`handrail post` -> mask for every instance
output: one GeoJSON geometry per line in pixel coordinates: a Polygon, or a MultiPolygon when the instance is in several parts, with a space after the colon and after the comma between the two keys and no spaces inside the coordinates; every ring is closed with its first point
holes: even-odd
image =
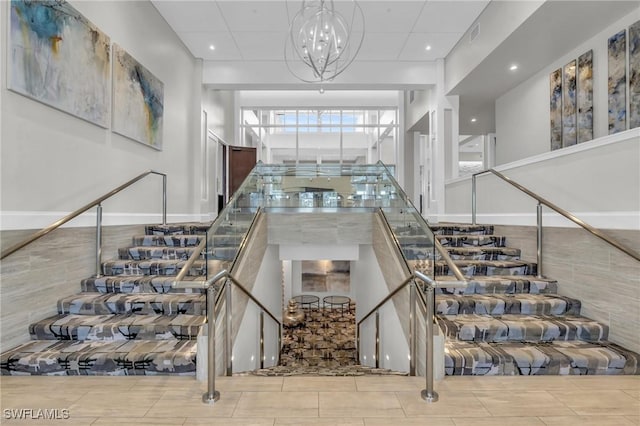
{"type": "Polygon", "coordinates": [[[207,289],[207,315],[208,337],[207,341],[208,345],[208,352],[207,356],[208,366],[208,385],[207,392],[203,394],[202,399],[204,403],[212,404],[220,399],[220,393],[215,390],[215,377],[216,373],[215,368],[215,287],[211,282],[207,289]]]}
{"type": "Polygon", "coordinates": [[[97,278],[101,277],[102,267],[101,261],[102,257],[102,205],[98,203],[96,214],[96,253],[95,264],[96,270],[95,277],[97,278]]]}
{"type": "Polygon", "coordinates": [[[421,395],[422,399],[428,402],[438,402],[438,395],[433,388],[433,364],[434,360],[433,347],[434,325],[434,306],[435,302],[434,287],[430,283],[426,283],[425,289],[426,295],[426,314],[425,318],[426,332],[426,389],[421,391],[421,395]]]}
{"type": "Polygon", "coordinates": [[[167,223],[167,175],[163,173],[163,218],[162,225],[166,225],[167,223]]]}
{"type": "Polygon", "coordinates": [[[543,232],[542,225],[542,204],[538,201],[537,208],[537,278],[543,278],[543,261],[542,254],[543,256],[542,247],[543,232]]]}
{"type": "Polygon", "coordinates": [[[476,186],[476,174],[472,175],[472,196],[471,200],[472,216],[472,225],[476,225],[476,203],[477,199],[476,186]]]}
{"type": "Polygon", "coordinates": [[[410,292],[409,296],[410,312],[409,337],[410,358],[409,373],[410,376],[416,376],[417,339],[418,341],[416,333],[417,329],[416,306],[416,287],[415,282],[409,286],[410,292]]]}
{"type": "Polygon", "coordinates": [[[260,369],[264,369],[265,354],[264,341],[264,311],[261,310],[260,315],[260,335],[259,339],[260,349],[260,369]]]}
{"type": "Polygon", "coordinates": [[[375,320],[375,368],[380,368],[380,362],[379,364],[380,354],[380,335],[379,328],[380,322],[379,311],[376,311],[375,320]]]}
{"type": "Polygon", "coordinates": [[[226,375],[231,377],[233,368],[232,365],[233,364],[232,357],[233,354],[232,349],[232,332],[231,334],[232,326],[232,293],[233,287],[231,284],[231,280],[227,280],[226,284],[227,286],[225,297],[226,297],[226,302],[225,300],[226,307],[225,311],[226,315],[225,324],[226,352],[227,365],[226,366],[226,375]]]}

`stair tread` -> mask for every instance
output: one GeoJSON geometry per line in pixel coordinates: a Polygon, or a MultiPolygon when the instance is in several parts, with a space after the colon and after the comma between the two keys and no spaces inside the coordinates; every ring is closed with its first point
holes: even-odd
{"type": "Polygon", "coordinates": [[[470,234],[444,235],[436,234],[435,236],[444,247],[451,246],[463,247],[466,246],[491,246],[504,247],[506,243],[506,237],[498,235],[476,235],[470,234]]]}
{"type": "MultiPolygon", "coordinates": [[[[161,259],[141,260],[113,259],[102,263],[102,270],[104,275],[177,275],[187,261],[185,260],[165,260],[161,259]]],[[[205,275],[205,267],[208,267],[210,272],[215,270],[216,271],[228,268],[230,261],[217,259],[207,261],[199,259],[194,262],[187,275],[205,275]]]]}
{"type": "MultiPolygon", "coordinates": [[[[119,258],[114,260],[188,260],[196,249],[195,247],[179,247],[147,246],[132,246],[134,247],[119,248],[118,251],[119,258]]],[[[233,260],[238,250],[238,246],[211,246],[206,250],[210,259],[224,259],[233,260]]],[[[203,259],[202,254],[199,259],[203,259]]]]}
{"type": "Polygon", "coordinates": [[[445,374],[450,375],[625,375],[640,375],[640,355],[605,340],[597,342],[574,341],[558,341],[539,343],[505,342],[498,343],[468,342],[450,340],[445,343],[445,374]]]}
{"type": "Polygon", "coordinates": [[[152,247],[156,246],[163,247],[161,246],[172,247],[194,247],[198,245],[205,234],[200,234],[196,235],[141,235],[132,237],[132,244],[135,246],[141,246],[152,247]]]}
{"type": "Polygon", "coordinates": [[[63,314],[71,314],[94,315],[135,313],[139,315],[144,314],[177,314],[204,315],[206,308],[206,295],[199,293],[137,293],[133,294],[121,293],[109,293],[85,292],[79,294],[68,296],[58,300],[58,313],[63,314]]]}
{"type": "Polygon", "coordinates": [[[470,224],[452,223],[440,223],[429,225],[435,234],[444,235],[444,234],[451,235],[463,234],[464,235],[484,235],[493,234],[494,229],[493,225],[486,225],[478,224],[474,225],[470,224]]]}
{"type": "MultiPolygon", "coordinates": [[[[557,293],[557,281],[552,279],[544,278],[540,278],[530,275],[492,275],[490,276],[477,276],[467,277],[468,283],[467,288],[440,288],[436,289],[436,293],[456,294],[518,294],[522,293],[531,294],[553,294],[557,293]]],[[[438,282],[457,281],[457,277],[450,275],[436,277],[438,282]]]]}
{"type": "Polygon", "coordinates": [[[206,323],[206,317],[202,315],[187,315],[183,314],[169,315],[137,315],[133,314],[97,315],[58,314],[30,324],[29,329],[32,338],[42,340],[50,339],[67,340],[125,340],[138,338],[143,339],[196,339],[201,327],[206,323]]]}
{"type": "Polygon", "coordinates": [[[489,315],[519,314],[526,315],[579,315],[581,304],[579,300],[554,294],[493,294],[489,295],[477,294],[463,295],[437,294],[436,299],[437,314],[450,315],[470,314],[489,315]]]}
{"type": "Polygon", "coordinates": [[[606,340],[608,336],[608,327],[595,321],[584,317],[575,316],[524,315],[508,314],[497,316],[470,314],[462,314],[460,315],[439,315],[439,321],[446,335],[464,341],[531,341],[578,340],[593,341],[606,340]]]}
{"type": "MultiPolygon", "coordinates": [[[[175,289],[171,286],[175,279],[175,276],[158,275],[123,275],[94,277],[86,278],[81,281],[81,290],[85,292],[114,293],[131,293],[135,294],[144,293],[204,293],[205,290],[198,288],[183,288],[175,289]]],[[[183,281],[206,281],[206,276],[202,275],[184,276],[183,281]]]]}
{"type": "Polygon", "coordinates": [[[0,354],[1,375],[148,375],[152,374],[195,375],[196,367],[196,340],[131,340],[109,341],[75,341],[33,340],[0,354]]]}

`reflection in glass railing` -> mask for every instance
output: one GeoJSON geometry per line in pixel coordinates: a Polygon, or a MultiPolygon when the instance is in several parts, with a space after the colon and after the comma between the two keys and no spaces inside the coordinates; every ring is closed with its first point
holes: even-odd
{"type": "MultiPolygon", "coordinates": [[[[230,269],[239,251],[244,238],[259,208],[276,209],[300,209],[305,212],[317,210],[359,208],[374,209],[381,208],[403,253],[412,270],[414,261],[430,261],[435,258],[434,236],[427,224],[382,162],[371,165],[323,165],[319,164],[291,166],[258,163],[214,222],[207,233],[207,276],[211,277],[224,268],[230,269]]],[[[433,277],[433,271],[426,270],[422,262],[420,271],[433,277]]]]}

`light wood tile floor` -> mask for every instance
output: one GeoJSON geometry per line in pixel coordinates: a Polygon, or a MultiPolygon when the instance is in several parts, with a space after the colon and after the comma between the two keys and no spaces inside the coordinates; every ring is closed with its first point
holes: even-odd
{"type": "Polygon", "coordinates": [[[448,377],[435,384],[441,400],[430,404],[420,399],[420,390],[425,387],[424,379],[417,377],[222,377],[217,379],[216,386],[222,397],[214,406],[204,405],[200,400],[206,384],[184,377],[0,377],[0,424],[5,425],[187,425],[342,425],[346,426],[397,425],[464,426],[497,425],[616,425],[640,425],[640,376],[533,377],[448,377]],[[65,418],[46,420],[41,417],[53,414],[65,418]],[[20,414],[28,419],[15,419],[20,414]]]}

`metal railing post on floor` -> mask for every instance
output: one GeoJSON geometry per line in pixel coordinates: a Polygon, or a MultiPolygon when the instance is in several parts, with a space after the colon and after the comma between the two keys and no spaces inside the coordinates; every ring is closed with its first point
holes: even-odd
{"type": "Polygon", "coordinates": [[[102,246],[102,205],[98,203],[96,214],[96,255],[95,264],[96,270],[95,277],[98,278],[102,276],[101,272],[102,246]]]}
{"type": "Polygon", "coordinates": [[[477,199],[476,188],[476,174],[472,175],[472,197],[471,201],[472,205],[471,204],[472,212],[472,225],[476,225],[476,203],[477,199]]]}
{"type": "Polygon", "coordinates": [[[543,254],[542,250],[543,228],[542,229],[543,224],[542,217],[542,204],[539,202],[537,205],[537,278],[543,278],[543,260],[542,258],[543,254]]]}
{"type": "Polygon", "coordinates": [[[212,404],[220,399],[220,393],[215,390],[215,317],[215,301],[216,289],[212,282],[210,283],[207,289],[207,318],[208,334],[207,339],[208,349],[207,353],[208,383],[207,392],[203,393],[202,401],[205,403],[212,404]]]}
{"type": "Polygon", "coordinates": [[[427,308],[425,317],[426,333],[426,389],[422,390],[421,393],[422,399],[428,402],[438,402],[438,395],[435,391],[433,382],[434,368],[433,364],[434,360],[433,347],[434,325],[434,304],[435,302],[434,287],[428,283],[427,283],[425,291],[426,291],[426,308],[427,308]]]}
{"type": "Polygon", "coordinates": [[[380,354],[380,334],[379,330],[380,320],[379,311],[376,311],[375,318],[375,331],[376,329],[375,336],[375,368],[380,368],[380,362],[379,364],[380,354]]]}

